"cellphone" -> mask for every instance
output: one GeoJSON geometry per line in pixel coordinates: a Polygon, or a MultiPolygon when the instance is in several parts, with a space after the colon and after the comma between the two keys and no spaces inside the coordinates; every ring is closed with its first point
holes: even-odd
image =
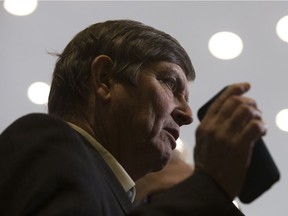
{"type": "MultiPolygon", "coordinates": [[[[280,173],[275,163],[264,142],[261,137],[255,144],[253,149],[251,161],[247,171],[246,178],[243,186],[238,196],[239,200],[243,203],[250,203],[260,196],[266,191],[275,183],[280,180],[280,173]]],[[[210,106],[215,100],[227,87],[226,86],[199,109],[197,113],[198,119],[201,121],[205,115],[210,106]]]]}

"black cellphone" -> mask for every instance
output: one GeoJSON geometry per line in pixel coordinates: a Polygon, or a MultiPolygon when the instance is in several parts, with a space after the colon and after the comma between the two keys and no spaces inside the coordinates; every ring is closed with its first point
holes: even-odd
{"type": "MultiPolygon", "coordinates": [[[[280,179],[280,173],[263,140],[259,139],[255,144],[252,155],[251,161],[247,171],[246,179],[239,195],[238,196],[239,200],[243,203],[250,203],[261,195],[271,187],[275,183],[280,179]]],[[[214,101],[227,87],[223,89],[213,97],[199,109],[197,115],[200,121],[202,120],[207,111],[210,106],[214,101]]]]}

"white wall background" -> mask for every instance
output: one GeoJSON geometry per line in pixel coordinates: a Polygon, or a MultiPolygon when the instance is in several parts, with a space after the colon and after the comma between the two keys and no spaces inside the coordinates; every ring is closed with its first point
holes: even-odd
{"type": "Polygon", "coordinates": [[[259,107],[263,110],[264,116],[269,128],[268,134],[264,139],[282,174],[281,181],[273,186],[271,190],[249,205],[240,204],[245,214],[253,216],[283,216],[287,215],[285,208],[288,189],[287,174],[288,133],[278,129],[275,124],[275,116],[281,109],[288,108],[288,44],[280,40],[275,33],[275,25],[281,17],[288,15],[288,1],[268,1],[264,2],[236,1],[212,1],[160,2],[104,1],[100,2],[92,1],[40,1],[37,10],[29,16],[17,17],[9,14],[0,6],[0,98],[1,102],[0,111],[0,131],[21,115],[32,112],[46,112],[46,107],[32,104],[27,97],[27,89],[30,84],[36,81],[50,82],[55,61],[54,57],[47,54],[48,51],[61,51],[71,38],[78,32],[92,23],[109,19],[134,19],[163,30],[177,38],[189,53],[194,64],[197,74],[197,80],[190,85],[190,104],[194,110],[195,120],[193,124],[183,129],[180,137],[193,148],[194,142],[194,130],[198,123],[196,113],[199,107],[224,86],[232,82],[247,81],[251,82],[252,89],[249,95],[257,99],[259,107]],[[231,31],[238,34],[244,42],[244,49],[242,54],[234,60],[225,61],[214,58],[208,51],[207,46],[209,38],[218,31],[231,31]]]}

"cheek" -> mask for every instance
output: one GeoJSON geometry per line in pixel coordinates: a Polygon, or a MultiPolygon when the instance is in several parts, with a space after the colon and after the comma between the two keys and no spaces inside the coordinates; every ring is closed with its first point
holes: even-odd
{"type": "Polygon", "coordinates": [[[153,112],[155,116],[155,122],[156,124],[160,124],[159,126],[169,119],[174,108],[173,98],[165,96],[166,95],[160,95],[156,97],[155,98],[153,105],[153,112]]]}
{"type": "Polygon", "coordinates": [[[161,92],[158,88],[157,90],[149,89],[152,90],[148,93],[137,95],[133,95],[133,98],[130,98],[130,102],[135,101],[135,103],[122,104],[117,107],[119,116],[118,119],[119,126],[119,130],[130,131],[130,139],[136,142],[148,142],[155,138],[159,138],[162,129],[165,123],[171,118],[171,114],[173,110],[173,98],[163,90],[161,92]]]}
{"type": "MultiPolygon", "coordinates": [[[[136,120],[135,125],[138,129],[143,129],[143,132],[147,134],[151,138],[160,132],[163,126],[164,122],[168,119],[172,112],[172,105],[171,101],[164,96],[160,94],[155,94],[155,93],[149,97],[148,96],[148,100],[139,101],[137,105],[134,110],[135,114],[132,114],[132,119],[136,120]]],[[[134,112],[132,108],[131,113],[134,112]]]]}
{"type": "Polygon", "coordinates": [[[154,103],[149,103],[142,104],[141,108],[139,107],[137,112],[130,115],[128,119],[125,124],[125,129],[129,128],[131,130],[130,139],[130,143],[134,143],[132,149],[130,144],[128,147],[130,152],[134,152],[134,157],[142,161],[144,167],[152,169],[153,171],[157,171],[163,168],[170,158],[172,153],[170,142],[171,142],[163,130],[163,128],[168,120],[170,115],[170,107],[169,103],[164,103],[168,101],[163,99],[163,97],[153,97],[157,100],[149,100],[154,103]],[[147,162],[147,157],[149,159],[147,162]]]}

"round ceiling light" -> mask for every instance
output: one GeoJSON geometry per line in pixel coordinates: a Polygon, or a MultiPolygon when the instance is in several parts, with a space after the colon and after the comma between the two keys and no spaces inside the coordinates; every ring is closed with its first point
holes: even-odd
{"type": "Polygon", "coordinates": [[[30,14],[34,12],[37,7],[38,3],[38,0],[4,0],[3,7],[4,5],[5,10],[14,15],[19,16],[25,16],[30,14]]]}
{"type": "Polygon", "coordinates": [[[36,104],[41,105],[45,104],[48,102],[48,98],[50,89],[50,86],[47,84],[43,82],[36,82],[32,84],[31,84],[28,89],[27,94],[30,101],[36,104]]]}
{"type": "Polygon", "coordinates": [[[237,34],[230,32],[222,31],[224,32],[219,32],[213,35],[209,40],[208,44],[208,48],[212,55],[219,59],[226,60],[234,59],[240,55],[243,49],[243,43],[241,39],[237,34]]]}
{"type": "Polygon", "coordinates": [[[280,111],[276,116],[276,124],[280,130],[281,129],[283,131],[288,132],[288,109],[284,109],[280,111]]]}
{"type": "Polygon", "coordinates": [[[285,16],[281,18],[277,23],[276,28],[276,32],[279,38],[284,41],[288,43],[288,16],[285,16]]]}

